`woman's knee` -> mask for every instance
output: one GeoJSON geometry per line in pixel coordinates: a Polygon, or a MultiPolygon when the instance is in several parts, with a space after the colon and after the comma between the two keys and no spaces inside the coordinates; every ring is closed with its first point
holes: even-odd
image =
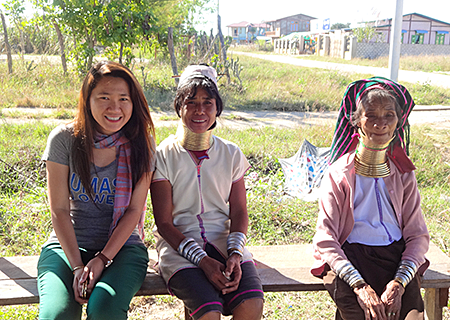
{"type": "Polygon", "coordinates": [[[417,310],[412,310],[406,315],[405,320],[423,320],[424,318],[424,312],[420,312],[417,310]]]}
{"type": "Polygon", "coordinates": [[[79,320],[81,317],[81,305],[74,300],[73,291],[70,279],[64,279],[63,275],[50,272],[40,272],[38,279],[38,288],[40,300],[39,309],[39,320],[57,320],[61,319],[68,320],[76,319],[79,320]]]}
{"type": "Polygon", "coordinates": [[[205,314],[199,318],[197,319],[200,320],[220,320],[221,318],[221,313],[216,311],[212,311],[205,314]]]}
{"type": "Polygon", "coordinates": [[[238,320],[258,320],[262,318],[263,308],[263,299],[257,298],[252,298],[254,299],[250,299],[246,300],[233,310],[233,319],[238,320]]]}
{"type": "Polygon", "coordinates": [[[123,320],[127,319],[128,305],[129,304],[119,303],[112,297],[108,294],[99,294],[90,297],[86,310],[87,316],[87,320],[123,320]]]}

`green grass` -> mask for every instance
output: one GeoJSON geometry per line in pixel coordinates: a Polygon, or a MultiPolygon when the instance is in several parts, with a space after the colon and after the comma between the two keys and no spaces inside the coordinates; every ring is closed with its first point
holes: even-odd
{"type": "MultiPolygon", "coordinates": [[[[430,72],[439,72],[446,73],[450,72],[450,62],[447,55],[421,55],[417,56],[400,56],[400,69],[403,70],[430,72]]],[[[358,58],[350,60],[346,60],[338,58],[319,56],[313,55],[315,56],[301,56],[300,59],[305,59],[337,63],[358,65],[376,67],[388,68],[389,58],[387,57],[382,57],[375,59],[366,59],[358,58]]]]}
{"type": "MultiPolygon", "coordinates": [[[[316,204],[283,196],[283,186],[284,178],[278,159],[293,156],[305,138],[321,148],[331,145],[332,126],[326,126],[304,126],[293,129],[283,129],[270,127],[254,129],[235,130],[225,127],[216,130],[215,134],[238,144],[253,166],[249,173],[253,177],[247,179],[249,210],[253,221],[259,222],[252,224],[251,237],[255,244],[310,242],[314,229],[314,218],[317,211],[316,204]],[[291,230],[284,234],[278,229],[291,230]]],[[[37,254],[50,228],[49,221],[49,214],[45,190],[45,169],[40,159],[46,144],[47,136],[53,127],[38,121],[22,125],[0,125],[0,199],[3,243],[1,255],[37,254]]],[[[427,126],[412,127],[411,158],[417,167],[416,174],[419,187],[423,194],[423,211],[431,219],[434,215],[434,210],[439,210],[439,219],[448,218],[449,214],[448,205],[450,197],[449,185],[450,177],[450,154],[449,150],[450,136],[447,131],[434,129],[427,126]]],[[[156,133],[157,143],[176,131],[176,126],[158,127],[156,133]]],[[[151,230],[153,223],[149,206],[147,224],[147,229],[151,230]]],[[[436,230],[435,238],[448,239],[445,233],[436,230]]],[[[153,243],[151,233],[147,232],[148,245],[153,243]]]]}
{"type": "Polygon", "coordinates": [[[24,63],[19,60],[14,60],[13,66],[14,70],[13,74],[8,74],[7,63],[0,63],[0,91],[2,94],[0,97],[0,107],[32,107],[55,108],[73,108],[76,104],[81,83],[80,77],[72,72],[64,76],[62,68],[59,64],[54,65],[47,61],[43,61],[38,63],[36,68],[28,71],[24,63]]]}
{"type": "MultiPolygon", "coordinates": [[[[283,192],[284,179],[278,159],[293,156],[305,138],[319,147],[330,146],[333,129],[329,124],[285,129],[269,127],[256,129],[233,130],[225,127],[216,130],[215,134],[238,144],[253,166],[246,178],[250,224],[248,236],[250,245],[266,245],[304,243],[311,243],[314,232],[318,210],[317,201],[307,202],[285,196],[283,192]]],[[[45,188],[45,171],[40,160],[49,133],[53,127],[37,121],[20,125],[0,125],[0,177],[3,181],[0,197],[0,256],[27,255],[37,255],[51,230],[50,216],[45,188]],[[12,172],[18,174],[17,178],[5,180],[12,172]]],[[[411,157],[417,168],[416,173],[422,200],[422,209],[433,241],[449,256],[450,236],[450,149],[450,133],[428,126],[412,126],[411,157]]],[[[266,319],[330,319],[334,313],[334,307],[326,292],[300,293],[267,293],[264,313],[266,319]]],[[[144,298],[134,298],[130,319],[142,319],[147,315],[151,320],[151,312],[146,311],[150,304],[150,311],[169,306],[174,307],[174,320],[183,316],[173,297],[144,298]]],[[[0,319],[37,319],[38,307],[34,306],[0,307],[0,319]]],[[[145,223],[146,232],[146,245],[154,248],[154,241],[151,231],[154,226],[150,202],[145,223]]],[[[158,143],[177,130],[175,126],[157,127],[156,136],[158,143]]]]}
{"type": "MultiPolygon", "coordinates": [[[[249,213],[252,221],[249,235],[252,244],[282,244],[304,242],[310,242],[315,228],[315,217],[317,213],[317,202],[305,202],[284,196],[283,191],[284,177],[278,159],[292,156],[299,148],[303,140],[307,138],[310,142],[320,147],[330,146],[332,126],[304,126],[293,129],[281,129],[270,127],[256,129],[234,130],[224,127],[216,130],[215,134],[238,144],[251,163],[252,167],[247,180],[249,213]]],[[[51,228],[49,211],[45,191],[45,170],[40,158],[45,147],[47,135],[53,127],[37,122],[21,125],[0,125],[0,180],[1,184],[0,207],[2,255],[6,256],[22,254],[38,254],[40,245],[44,242],[51,228]],[[13,148],[16,152],[10,152],[13,148]]],[[[448,243],[449,222],[442,224],[443,220],[450,221],[449,205],[450,193],[449,183],[450,179],[449,152],[450,135],[444,130],[437,130],[430,127],[414,126],[411,144],[411,157],[417,168],[416,173],[423,200],[422,205],[425,217],[430,220],[434,238],[440,243],[448,243]],[[448,229],[441,230],[446,224],[448,229]]],[[[156,133],[157,143],[176,131],[176,126],[158,127],[156,133]]],[[[154,225],[149,202],[146,224],[146,229],[151,230],[154,225]]],[[[148,246],[153,246],[153,237],[148,230],[146,240],[148,246]]],[[[441,249],[448,252],[446,245],[442,245],[441,249]]]]}
{"type": "MultiPolygon", "coordinates": [[[[372,76],[367,74],[351,74],[340,71],[307,68],[272,62],[240,55],[239,62],[243,69],[241,76],[244,86],[240,89],[235,80],[229,85],[223,76],[219,81],[219,88],[227,110],[237,110],[244,109],[251,110],[313,111],[338,109],[344,92],[348,84],[356,80],[372,76]]],[[[72,70],[65,77],[59,64],[51,64],[48,59],[35,64],[36,68],[27,71],[26,65],[19,60],[14,60],[14,74],[8,75],[6,63],[0,63],[0,97],[0,109],[15,107],[50,108],[55,109],[57,114],[50,117],[66,119],[71,118],[77,103],[82,77],[72,70]]],[[[149,104],[154,111],[173,110],[172,102],[176,91],[170,63],[159,60],[149,60],[144,62],[136,62],[130,67],[143,87],[149,104]]],[[[404,83],[418,105],[450,105],[450,90],[430,85],[429,83],[404,83]]],[[[424,63],[436,69],[447,70],[448,60],[442,59],[431,60],[427,57],[409,58],[410,64],[420,64],[423,59],[424,63]]],[[[38,114],[8,113],[2,110],[0,117],[31,118],[38,119],[47,118],[47,114],[38,114]]],[[[181,61],[177,68],[181,72],[189,62],[181,61]]],[[[352,60],[356,64],[372,64],[375,62],[352,60]]],[[[305,59],[331,59],[315,57],[301,57],[305,59]]],[[[345,60],[339,60],[342,64],[345,60]]]]}
{"type": "MultiPolygon", "coordinates": [[[[273,62],[246,56],[238,56],[244,69],[243,73],[246,100],[242,98],[240,93],[226,91],[225,95],[229,108],[238,108],[261,110],[304,111],[331,110],[338,110],[346,88],[351,82],[361,79],[372,77],[374,75],[352,73],[314,68],[307,68],[273,62]]],[[[450,89],[434,86],[429,83],[415,83],[401,82],[407,88],[417,105],[450,105],[450,89]]],[[[328,61],[333,58],[324,58],[328,61]]],[[[301,58],[309,59],[302,56],[301,58]]]]}
{"type": "Polygon", "coordinates": [[[17,320],[37,320],[38,318],[39,311],[36,305],[21,305],[19,306],[10,306],[12,307],[6,306],[0,307],[0,319],[17,320]]]}
{"type": "Polygon", "coordinates": [[[160,117],[159,116],[158,121],[175,121],[179,120],[179,117],[175,115],[171,116],[168,116],[164,115],[160,117]]]}
{"type": "Polygon", "coordinates": [[[235,90],[224,90],[223,94],[228,108],[233,109],[303,111],[334,110],[338,108],[343,94],[347,85],[357,78],[363,78],[369,76],[360,74],[351,76],[342,72],[307,68],[272,62],[245,56],[239,56],[239,61],[243,68],[242,77],[244,88],[243,92],[235,90]]]}
{"type": "MultiPolygon", "coordinates": [[[[404,70],[430,72],[439,72],[446,73],[450,72],[450,61],[447,55],[427,55],[411,56],[405,55],[400,57],[400,69],[404,70]]],[[[376,59],[367,59],[357,58],[350,60],[344,60],[344,59],[327,56],[309,55],[302,55],[298,56],[291,56],[299,59],[320,61],[344,64],[349,64],[375,67],[388,68],[389,57],[380,57],[376,59]]],[[[268,51],[257,45],[243,45],[230,48],[229,51],[242,52],[251,52],[265,54],[275,54],[274,51],[268,51]]]]}

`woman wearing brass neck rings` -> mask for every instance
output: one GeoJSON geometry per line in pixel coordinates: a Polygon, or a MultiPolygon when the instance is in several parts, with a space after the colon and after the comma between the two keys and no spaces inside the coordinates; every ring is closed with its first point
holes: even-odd
{"type": "Polygon", "coordinates": [[[248,221],[244,175],[250,166],[240,149],[233,143],[212,135],[212,131],[222,110],[222,102],[217,88],[216,71],[211,67],[204,65],[188,66],[181,76],[174,103],[175,109],[181,120],[176,134],[168,137],[157,147],[157,160],[156,169],[151,186],[151,193],[158,238],[156,246],[159,254],[159,269],[171,292],[182,300],[194,319],[220,319],[221,314],[232,315],[235,320],[262,319],[263,294],[260,280],[250,254],[245,247],[248,221]]]}
{"type": "Polygon", "coordinates": [[[323,278],[324,284],[337,306],[336,319],[389,319],[423,319],[424,306],[420,293],[420,276],[430,264],[425,257],[429,243],[429,235],[420,209],[420,198],[414,171],[415,167],[407,156],[409,141],[409,130],[408,117],[414,104],[407,90],[399,84],[383,78],[371,78],[354,82],[348,86],[342,102],[331,149],[331,166],[322,181],[317,231],[313,241],[314,247],[315,264],[311,271],[314,275],[323,278]]]}

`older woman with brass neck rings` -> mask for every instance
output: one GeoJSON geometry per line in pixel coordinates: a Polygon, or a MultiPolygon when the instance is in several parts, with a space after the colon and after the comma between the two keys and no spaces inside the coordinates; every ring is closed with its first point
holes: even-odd
{"type": "Polygon", "coordinates": [[[407,156],[409,143],[409,130],[408,117],[414,105],[412,98],[403,86],[387,79],[378,77],[357,81],[349,85],[342,102],[331,149],[331,165],[322,182],[317,231],[313,241],[315,262],[311,272],[322,279],[337,307],[336,319],[383,319],[423,319],[424,306],[420,293],[420,276],[429,264],[425,257],[429,242],[429,236],[420,207],[420,197],[414,172],[415,167],[407,156]]]}

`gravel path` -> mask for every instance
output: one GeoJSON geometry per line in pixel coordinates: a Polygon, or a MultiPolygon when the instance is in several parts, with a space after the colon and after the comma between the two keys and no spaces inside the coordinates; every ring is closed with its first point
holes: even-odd
{"type": "MultiPolygon", "coordinates": [[[[225,110],[222,114],[218,122],[219,126],[232,127],[237,129],[254,128],[269,126],[274,126],[287,128],[291,128],[303,125],[310,125],[326,123],[334,124],[337,118],[337,111],[325,112],[291,112],[269,111],[235,111],[225,110]]],[[[411,124],[431,124],[443,128],[450,129],[450,106],[416,106],[409,118],[411,124]]],[[[29,108],[5,108],[0,111],[1,116],[0,123],[22,123],[28,121],[33,121],[33,117],[40,116],[42,122],[55,124],[67,122],[69,120],[62,120],[47,118],[52,113],[56,111],[53,109],[29,108]],[[16,115],[16,117],[11,117],[8,115],[16,115]],[[20,117],[16,118],[19,113],[20,117]]],[[[177,119],[174,112],[170,111],[164,112],[153,112],[152,110],[151,114],[156,127],[176,125],[177,119]]]]}

